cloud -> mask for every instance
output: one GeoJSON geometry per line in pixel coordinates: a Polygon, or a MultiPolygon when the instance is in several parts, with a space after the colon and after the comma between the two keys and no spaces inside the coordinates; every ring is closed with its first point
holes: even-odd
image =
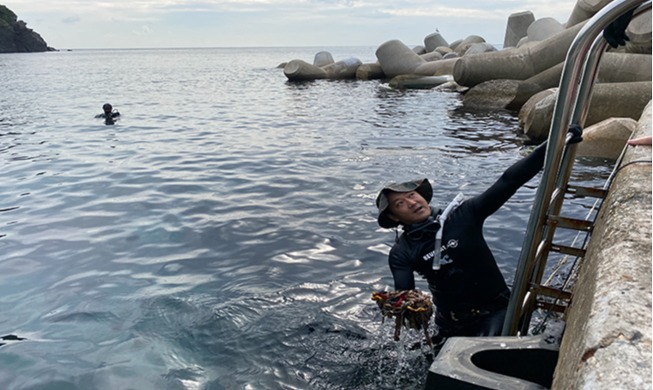
{"type": "Polygon", "coordinates": [[[144,25],[139,28],[141,29],[133,30],[132,33],[133,35],[138,36],[145,36],[150,35],[154,32],[153,31],[149,26],[145,25],[144,25]]]}
{"type": "Polygon", "coordinates": [[[79,16],[75,15],[73,16],[64,17],[61,21],[65,24],[73,24],[77,23],[81,21],[81,19],[79,16]]]}
{"type": "Polygon", "coordinates": [[[575,0],[444,0],[437,1],[429,0],[97,0],[16,0],[16,10],[8,6],[35,29],[50,37],[53,46],[89,48],[96,47],[122,47],[213,46],[374,45],[389,39],[399,39],[411,44],[418,44],[438,26],[443,35],[452,39],[463,38],[471,34],[482,36],[490,42],[502,42],[507,20],[513,12],[532,11],[536,18],[553,17],[564,24],[574,6],[575,0]],[[102,40],[98,38],[111,33],[112,39],[102,40]]]}

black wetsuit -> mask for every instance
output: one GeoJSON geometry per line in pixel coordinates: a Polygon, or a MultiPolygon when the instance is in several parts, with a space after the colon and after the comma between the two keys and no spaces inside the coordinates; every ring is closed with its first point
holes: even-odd
{"type": "Polygon", "coordinates": [[[110,113],[106,113],[106,112],[102,114],[96,115],[95,118],[104,118],[105,120],[105,124],[108,125],[113,125],[117,121],[120,116],[120,113],[115,110],[110,113]]]}
{"type": "Polygon", "coordinates": [[[404,227],[404,232],[390,251],[389,264],[394,278],[395,290],[415,289],[414,271],[418,273],[427,280],[437,309],[435,321],[442,336],[487,336],[500,334],[502,324],[509,298],[510,292],[483,235],[484,220],[495,212],[523,185],[536,175],[543,165],[546,149],[543,143],[529,155],[508,168],[494,184],[480,195],[466,200],[451,212],[445,222],[441,244],[441,267],[437,272],[432,269],[435,238],[439,226],[435,218],[441,211],[432,209],[432,216],[425,222],[404,227]],[[484,323],[491,317],[492,324],[484,323]]]}
{"type": "Polygon", "coordinates": [[[114,111],[109,114],[111,115],[107,115],[107,113],[104,113],[96,115],[95,118],[114,119],[120,116],[120,114],[118,111],[114,111]]]}

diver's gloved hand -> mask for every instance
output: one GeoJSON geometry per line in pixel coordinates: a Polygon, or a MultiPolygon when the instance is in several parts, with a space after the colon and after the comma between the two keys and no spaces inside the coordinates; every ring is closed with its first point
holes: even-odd
{"type": "Polygon", "coordinates": [[[571,124],[568,130],[567,141],[568,144],[573,144],[581,142],[583,140],[582,135],[583,131],[581,126],[577,124],[571,124]]]}
{"type": "Polygon", "coordinates": [[[620,45],[625,45],[629,39],[625,32],[626,29],[631,20],[633,15],[634,9],[632,9],[622,15],[610,24],[603,32],[603,36],[611,47],[616,48],[620,45]]]}

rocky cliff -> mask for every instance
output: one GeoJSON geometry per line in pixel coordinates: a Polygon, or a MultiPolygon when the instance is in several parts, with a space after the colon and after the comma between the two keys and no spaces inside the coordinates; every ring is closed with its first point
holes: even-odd
{"type": "Polygon", "coordinates": [[[31,52],[41,52],[55,50],[52,48],[48,47],[46,43],[42,37],[31,29],[27,28],[26,24],[23,20],[18,20],[16,14],[3,5],[0,5],[0,53],[31,52]]]}

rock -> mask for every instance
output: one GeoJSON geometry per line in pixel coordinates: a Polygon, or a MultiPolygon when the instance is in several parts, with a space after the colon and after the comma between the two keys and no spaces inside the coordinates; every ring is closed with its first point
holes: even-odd
{"type": "Polygon", "coordinates": [[[605,158],[615,160],[620,156],[627,141],[637,126],[637,121],[631,118],[610,118],[586,128],[583,132],[583,141],[579,143],[576,152],[577,156],[605,158]]]}
{"type": "Polygon", "coordinates": [[[49,47],[42,37],[31,29],[28,28],[25,22],[18,20],[16,14],[3,5],[0,5],[0,53],[31,52],[37,52],[54,51],[55,49],[49,47]]]}

